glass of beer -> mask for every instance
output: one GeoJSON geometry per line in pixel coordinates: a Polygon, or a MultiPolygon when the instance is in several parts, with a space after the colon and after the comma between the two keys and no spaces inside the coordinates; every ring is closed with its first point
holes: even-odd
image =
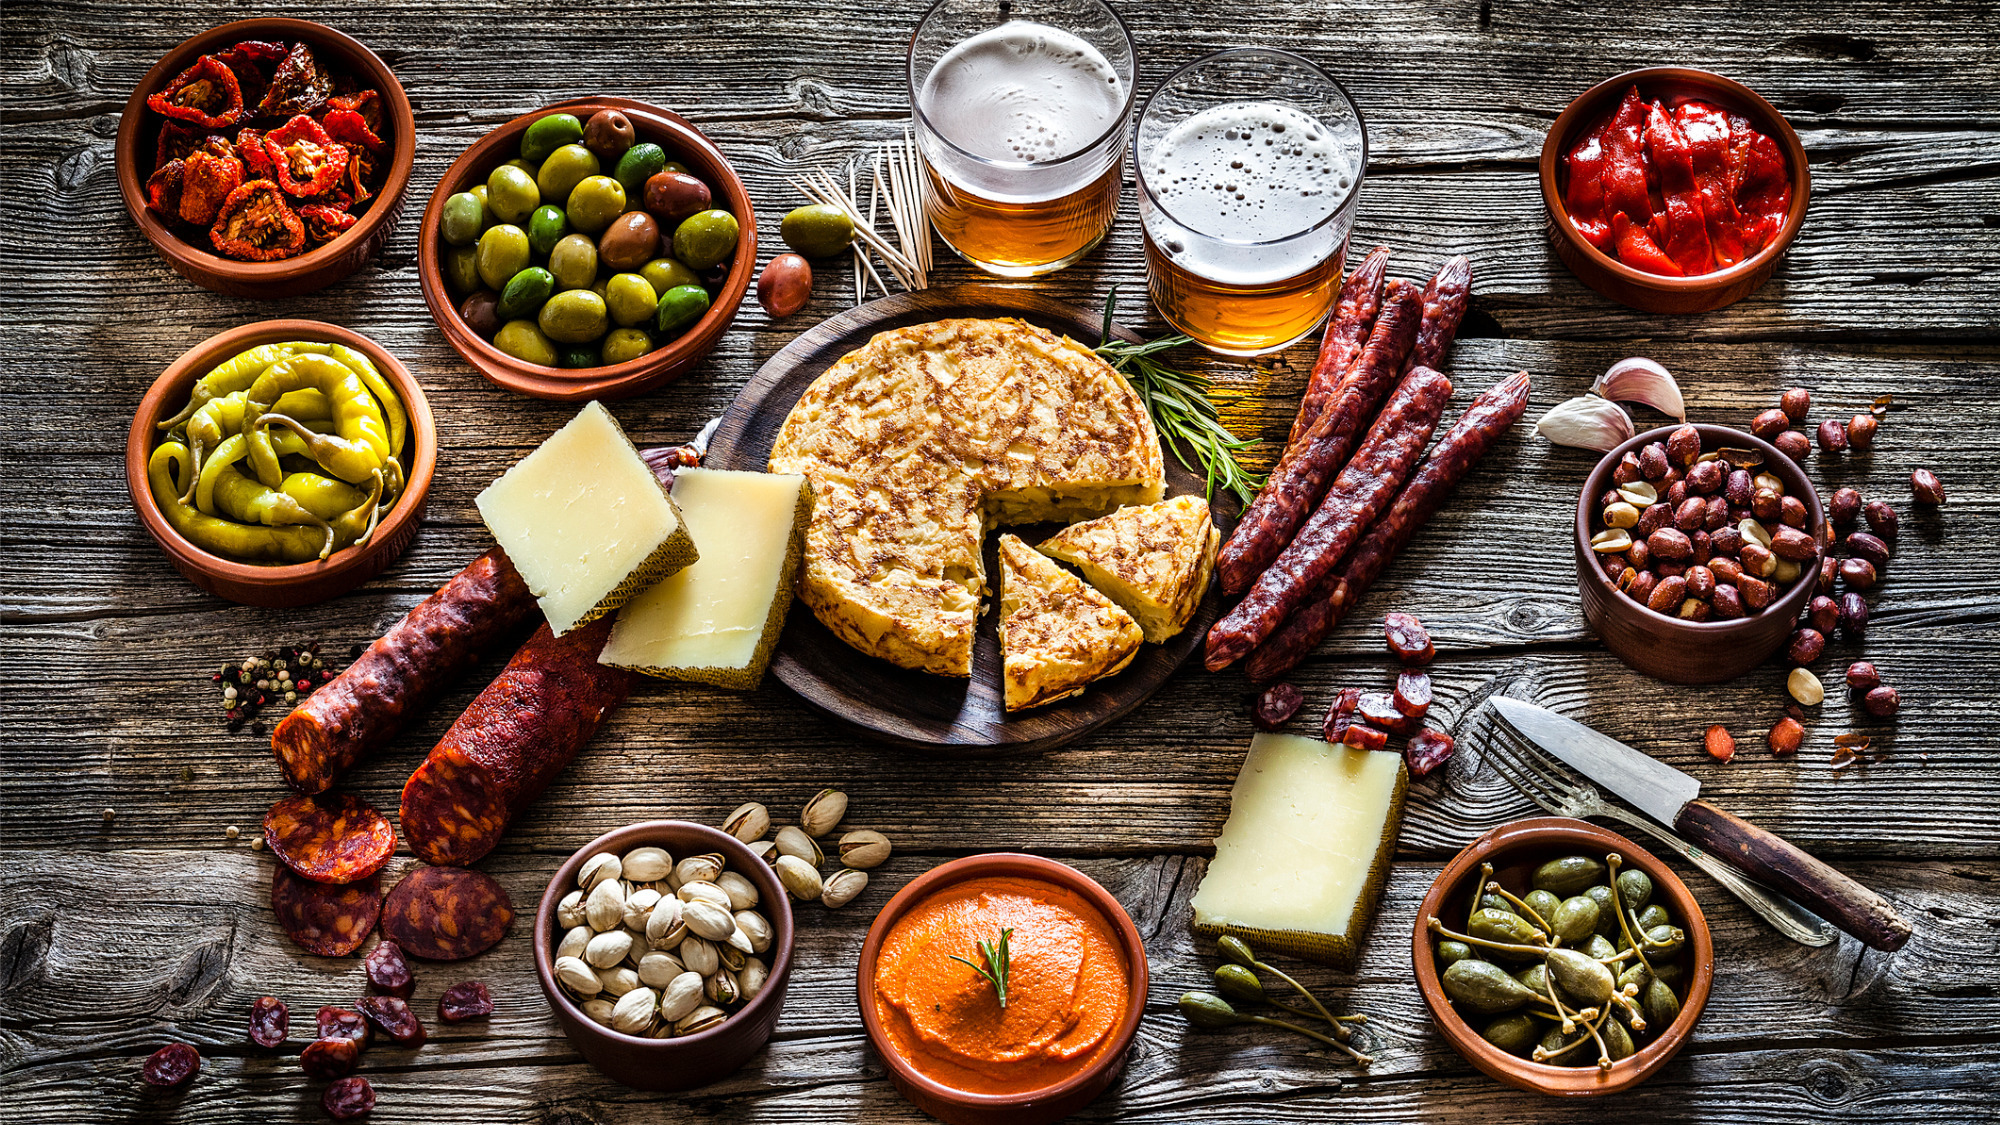
{"type": "Polygon", "coordinates": [[[1361,114],[1336,81],[1302,57],[1276,50],[1245,47],[1212,54],[1177,71],[1147,100],[1136,136],[1137,178],[1151,299],[1164,319],[1213,352],[1250,357],[1283,349],[1315,331],[1335,305],[1368,151],[1361,114]]]}
{"type": "Polygon", "coordinates": [[[1118,207],[1128,126],[1135,99],[1135,47],[1123,21],[1101,0],[937,0],[913,35],[907,59],[916,138],[929,175],[928,214],[937,232],[958,255],[984,270],[1003,277],[1030,277],[1062,269],[1090,251],[1108,234],[1118,207]]]}

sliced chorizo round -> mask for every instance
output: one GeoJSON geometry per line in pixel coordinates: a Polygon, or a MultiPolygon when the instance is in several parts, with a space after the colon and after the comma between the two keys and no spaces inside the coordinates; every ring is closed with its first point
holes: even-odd
{"type": "Polygon", "coordinates": [[[506,936],[515,915],[509,897],[499,883],[481,872],[456,867],[420,867],[411,872],[389,892],[382,921],[384,936],[398,944],[406,954],[423,959],[441,961],[462,960],[486,951],[506,936]]]}
{"type": "Polygon", "coordinates": [[[320,956],[348,956],[355,952],[374,929],[381,912],[380,873],[354,883],[334,885],[305,880],[282,865],[273,868],[271,891],[272,906],[280,924],[298,947],[320,956]]]}
{"type": "Polygon", "coordinates": [[[264,837],[273,854],[296,873],[311,881],[343,885],[365,879],[381,870],[395,852],[396,837],[393,828],[380,812],[353,794],[324,794],[316,796],[287,796],[273,804],[264,821],[264,837]]]}

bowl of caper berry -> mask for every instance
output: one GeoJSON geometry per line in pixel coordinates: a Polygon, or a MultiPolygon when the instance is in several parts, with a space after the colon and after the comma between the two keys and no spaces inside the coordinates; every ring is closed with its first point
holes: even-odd
{"type": "Polygon", "coordinates": [[[1677,1053],[1702,1013],[1714,978],[1713,937],[1697,901],[1671,869],[1630,840],[1587,822],[1564,818],[1535,818],[1497,827],[1460,852],[1440,873],[1418,910],[1413,936],[1413,963],[1420,990],[1443,1037],[1481,1071],[1510,1086],[1558,1096],[1597,1096],[1624,1090],[1648,1078],[1677,1053]]]}

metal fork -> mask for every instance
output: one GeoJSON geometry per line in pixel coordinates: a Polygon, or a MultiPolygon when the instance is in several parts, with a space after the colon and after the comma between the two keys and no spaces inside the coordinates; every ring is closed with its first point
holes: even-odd
{"type": "Polygon", "coordinates": [[[1838,937],[1834,928],[1785,896],[1762,886],[1648,819],[1606,801],[1599,790],[1588,781],[1568,778],[1567,769],[1543,757],[1542,753],[1497,723],[1496,728],[1518,752],[1519,760],[1511,762],[1490,743],[1487,758],[1504,781],[1539,806],[1555,814],[1574,818],[1607,817],[1646,831],[1695,864],[1789,938],[1804,945],[1818,947],[1832,943],[1838,937]]]}

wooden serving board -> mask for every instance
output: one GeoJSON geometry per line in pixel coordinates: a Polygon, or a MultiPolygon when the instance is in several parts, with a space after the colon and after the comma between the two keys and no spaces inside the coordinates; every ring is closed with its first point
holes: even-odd
{"type": "MultiPolygon", "coordinates": [[[[794,604],[771,665],[773,675],[812,706],[863,735],[894,745],[950,758],[1036,752],[1054,748],[1122,717],[1154,693],[1199,646],[1219,611],[1220,591],[1212,586],[1188,627],[1162,645],[1146,644],[1124,671],[1093,684],[1079,696],[1009,716],[1003,710],[997,598],[988,596],[978,628],[972,674],[969,681],[905,669],[859,652],[835,635],[804,604],[794,604]]],[[[938,319],[957,317],[1016,317],[1088,344],[1100,339],[1101,317],[1031,292],[989,285],[966,285],[886,297],[831,318],[793,340],[763,365],[733,401],[710,440],[705,464],[719,468],[765,472],[777,431],[808,386],[832,364],[880,332],[938,319]]],[[[1170,448],[1165,458],[1168,495],[1202,494],[1205,481],[1185,468],[1170,448]]],[[[1212,501],[1213,518],[1226,535],[1238,511],[1234,496],[1212,501]]],[[[1008,528],[1032,544],[1062,528],[1058,522],[1008,528]]],[[[984,546],[988,574],[997,573],[994,536],[984,546]]],[[[1119,337],[1136,341],[1140,338],[1120,329],[1119,337]]]]}

